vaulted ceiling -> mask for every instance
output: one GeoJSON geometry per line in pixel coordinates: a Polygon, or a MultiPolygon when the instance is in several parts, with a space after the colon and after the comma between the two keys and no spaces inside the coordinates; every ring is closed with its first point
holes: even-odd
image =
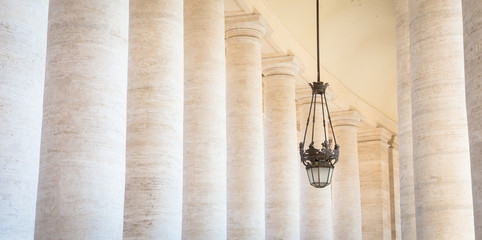
{"type": "MultiPolygon", "coordinates": [[[[397,121],[396,94],[396,38],[395,9],[393,0],[320,0],[320,34],[321,64],[327,71],[356,95],[378,110],[390,119],[397,121]]],[[[286,28],[301,45],[314,57],[316,56],[316,0],[264,0],[272,11],[286,28]]]]}
{"type": "MultiPolygon", "coordinates": [[[[330,99],[330,109],[334,111],[355,110],[361,114],[361,128],[383,127],[397,134],[396,49],[396,34],[394,0],[320,0],[321,38],[321,80],[330,84],[327,94],[330,99]]],[[[297,98],[309,97],[311,93],[308,83],[316,80],[316,0],[225,0],[225,16],[231,16],[254,13],[260,13],[268,32],[262,41],[262,58],[291,55],[296,57],[301,65],[303,70],[297,78],[296,85],[297,98]]]]}

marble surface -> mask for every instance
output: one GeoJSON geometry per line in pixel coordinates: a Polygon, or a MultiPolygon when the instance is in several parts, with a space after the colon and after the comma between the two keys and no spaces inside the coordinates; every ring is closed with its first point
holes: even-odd
{"type": "Polygon", "coordinates": [[[183,24],[183,1],[177,0],[160,1],[144,0],[130,1],[129,38],[129,75],[127,111],[126,178],[126,187],[124,213],[124,239],[181,239],[182,229],[183,147],[183,118],[184,54],[183,41],[184,37],[183,24]]]}
{"type": "Polygon", "coordinates": [[[127,68],[128,58],[128,22],[129,16],[127,0],[87,0],[81,1],[51,0],[49,8],[49,25],[47,55],[40,168],[35,231],[35,239],[121,239],[123,225],[125,170],[127,68]]]}
{"type": "Polygon", "coordinates": [[[44,83],[48,16],[48,0],[42,0],[36,1],[20,0],[14,1],[0,1],[0,213],[0,239],[33,239],[34,234],[35,214],[39,165],[40,145],[42,122],[43,88],[44,83]]]}

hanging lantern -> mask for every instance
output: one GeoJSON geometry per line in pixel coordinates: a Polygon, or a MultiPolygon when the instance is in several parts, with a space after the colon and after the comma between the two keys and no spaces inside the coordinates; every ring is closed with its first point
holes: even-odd
{"type": "Polygon", "coordinates": [[[334,169],[334,166],[338,160],[339,152],[339,146],[336,142],[336,138],[334,133],[330,115],[326,99],[325,91],[329,84],[318,81],[311,84],[310,85],[312,89],[312,95],[308,117],[303,140],[299,145],[301,160],[306,168],[309,181],[311,185],[317,188],[323,188],[330,185],[334,169]],[[318,149],[314,140],[315,131],[314,133],[315,126],[316,107],[318,96],[321,102],[321,111],[323,123],[324,135],[324,141],[319,144],[318,149]],[[327,116],[331,131],[334,144],[333,150],[331,149],[331,145],[327,137],[327,133],[325,116],[327,116]],[[307,132],[311,122],[312,125],[311,130],[311,141],[306,150],[305,151],[307,132]]]}
{"type": "Polygon", "coordinates": [[[330,184],[333,176],[334,166],[338,160],[339,154],[339,146],[337,143],[332,124],[325,93],[329,83],[324,83],[320,81],[320,69],[319,24],[319,0],[316,0],[316,9],[317,57],[317,81],[310,84],[312,91],[311,103],[304,135],[303,141],[299,144],[301,161],[305,166],[310,184],[317,188],[324,188],[330,184]],[[322,109],[321,109],[324,133],[324,141],[321,143],[314,143],[314,136],[316,109],[316,103],[319,95],[322,109]],[[334,146],[333,150],[331,149],[331,145],[327,137],[327,133],[325,117],[325,104],[326,106],[326,112],[331,130],[334,146]],[[306,138],[311,119],[312,125],[311,141],[306,150],[305,148],[306,138]]]}

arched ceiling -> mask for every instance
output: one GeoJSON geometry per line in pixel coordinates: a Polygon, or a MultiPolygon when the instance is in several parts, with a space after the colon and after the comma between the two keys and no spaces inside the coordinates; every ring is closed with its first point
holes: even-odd
{"type": "MultiPolygon", "coordinates": [[[[344,85],[354,93],[392,120],[397,121],[396,46],[396,29],[394,0],[320,0],[320,33],[321,65],[344,85]]],[[[265,0],[271,9],[290,32],[310,54],[316,57],[316,0],[265,0]]]]}

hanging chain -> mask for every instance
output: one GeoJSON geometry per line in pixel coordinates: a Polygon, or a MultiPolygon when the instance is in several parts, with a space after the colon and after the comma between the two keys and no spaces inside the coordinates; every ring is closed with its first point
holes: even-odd
{"type": "Polygon", "coordinates": [[[320,43],[319,30],[319,0],[317,0],[316,3],[316,15],[317,21],[316,21],[317,45],[317,80],[318,82],[322,81],[320,79],[320,46],[319,41],[320,43]]]}
{"type": "Polygon", "coordinates": [[[313,116],[312,131],[311,140],[312,140],[310,145],[313,145],[314,143],[314,135],[315,123],[316,107],[316,103],[317,95],[313,90],[314,98],[314,102],[311,103],[314,104],[313,111],[313,116]]]}
{"type": "MultiPolygon", "coordinates": [[[[337,143],[333,127],[331,119],[330,112],[329,114],[328,104],[326,105],[327,109],[328,117],[330,126],[332,131],[333,138],[335,146],[337,145],[337,143]]],[[[325,101],[326,103],[326,94],[324,94],[325,101]]]]}
{"type": "MultiPolygon", "coordinates": [[[[302,146],[299,147],[305,148],[304,147],[304,145],[306,140],[306,136],[309,125],[311,113],[312,108],[313,104],[314,95],[316,94],[312,93],[312,95],[310,107],[309,114],[308,116],[306,125],[305,130],[304,137],[303,139],[302,146]]],[[[300,151],[302,150],[304,149],[300,149],[300,151]]]]}
{"type": "MultiPolygon", "coordinates": [[[[326,143],[327,141],[327,133],[326,128],[325,113],[324,109],[323,96],[324,94],[322,93],[320,98],[321,98],[322,111],[323,115],[323,123],[324,135],[324,139],[326,143]]],[[[325,102],[326,104],[326,100],[325,98],[325,102]]]]}

